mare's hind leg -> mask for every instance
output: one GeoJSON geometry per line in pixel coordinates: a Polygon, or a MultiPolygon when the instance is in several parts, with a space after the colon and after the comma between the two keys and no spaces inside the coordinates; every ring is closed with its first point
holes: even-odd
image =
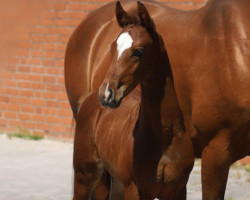
{"type": "Polygon", "coordinates": [[[93,122],[95,118],[95,105],[86,102],[87,106],[82,105],[82,107],[78,115],[76,123],[76,127],[74,145],[73,165],[74,167],[74,195],[73,200],[90,200],[94,188],[100,179],[103,173],[104,169],[103,164],[98,155],[97,150],[92,139],[92,132],[93,122]]]}
{"type": "Polygon", "coordinates": [[[202,152],[202,188],[203,200],[223,200],[225,192],[228,175],[229,169],[232,162],[231,152],[230,147],[229,134],[230,134],[227,130],[223,130],[216,135],[216,136],[202,152]]]}

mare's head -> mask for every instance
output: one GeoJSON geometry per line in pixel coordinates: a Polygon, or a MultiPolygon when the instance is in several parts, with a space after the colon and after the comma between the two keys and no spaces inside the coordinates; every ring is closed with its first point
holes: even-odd
{"type": "Polygon", "coordinates": [[[110,49],[111,55],[111,63],[103,83],[100,85],[98,96],[99,100],[104,107],[117,108],[120,104],[123,98],[128,94],[140,83],[149,79],[155,69],[156,63],[159,62],[162,52],[165,52],[165,48],[162,40],[156,31],[154,23],[143,3],[137,2],[138,8],[136,16],[131,15],[131,16],[126,13],[119,2],[116,3],[116,15],[117,21],[122,30],[115,41],[111,45],[110,49]]]}

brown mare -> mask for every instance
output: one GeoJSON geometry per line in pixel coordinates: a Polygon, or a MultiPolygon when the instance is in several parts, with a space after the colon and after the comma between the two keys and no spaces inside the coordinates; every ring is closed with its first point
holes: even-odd
{"type": "MultiPolygon", "coordinates": [[[[155,23],[158,31],[162,36],[166,46],[174,80],[174,85],[179,105],[184,118],[185,129],[192,137],[195,156],[202,158],[202,185],[203,199],[223,199],[230,165],[238,159],[250,154],[250,80],[250,59],[249,55],[250,47],[250,11],[250,0],[210,0],[206,6],[194,11],[182,11],[170,8],[154,1],[145,1],[144,3],[155,23]]],[[[114,13],[116,3],[110,3],[89,15],[76,30],[69,41],[65,59],[65,75],[67,92],[75,118],[84,100],[90,91],[97,91],[103,81],[111,60],[109,52],[109,47],[121,30],[116,21],[114,13]]],[[[135,8],[135,1],[127,0],[122,2],[123,7],[129,12],[135,8]]]]}
{"type": "Polygon", "coordinates": [[[83,103],[76,119],[76,131],[74,147],[74,167],[75,173],[74,200],[90,199],[92,192],[102,175],[104,167],[122,187],[122,196],[109,198],[114,199],[136,200],[171,199],[186,199],[186,185],[194,160],[192,144],[190,137],[184,130],[183,119],[177,103],[171,72],[165,47],[162,38],[155,30],[155,26],[143,4],[138,2],[138,16],[130,16],[126,13],[118,1],[116,9],[117,20],[122,30],[111,46],[111,63],[104,82],[100,87],[98,94],[99,99],[102,105],[109,108],[104,108],[98,103],[97,93],[90,94],[83,103]],[[141,87],[141,92],[135,91],[131,92],[139,83],[141,87]],[[120,107],[122,99],[131,93],[124,101],[120,107]],[[110,108],[117,108],[115,111],[110,108]]]}

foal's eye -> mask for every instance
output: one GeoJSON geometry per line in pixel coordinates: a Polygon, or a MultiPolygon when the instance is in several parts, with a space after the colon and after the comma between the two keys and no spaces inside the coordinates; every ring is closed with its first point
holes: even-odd
{"type": "Polygon", "coordinates": [[[136,49],[132,54],[132,57],[136,57],[141,58],[143,56],[144,50],[141,48],[136,49]]]}

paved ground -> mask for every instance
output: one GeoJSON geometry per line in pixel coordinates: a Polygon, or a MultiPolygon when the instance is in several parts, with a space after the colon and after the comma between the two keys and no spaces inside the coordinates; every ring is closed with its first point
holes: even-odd
{"type": "MultiPolygon", "coordinates": [[[[4,135],[0,135],[0,200],[70,200],[72,192],[72,177],[73,172],[72,167],[72,143],[66,143],[46,140],[36,141],[19,139],[15,138],[9,139],[4,135]]],[[[226,200],[250,200],[250,173],[243,168],[233,167],[230,172],[226,195],[226,200]]],[[[200,170],[200,165],[198,160],[191,175],[188,187],[188,200],[201,200],[200,170]]]]}

